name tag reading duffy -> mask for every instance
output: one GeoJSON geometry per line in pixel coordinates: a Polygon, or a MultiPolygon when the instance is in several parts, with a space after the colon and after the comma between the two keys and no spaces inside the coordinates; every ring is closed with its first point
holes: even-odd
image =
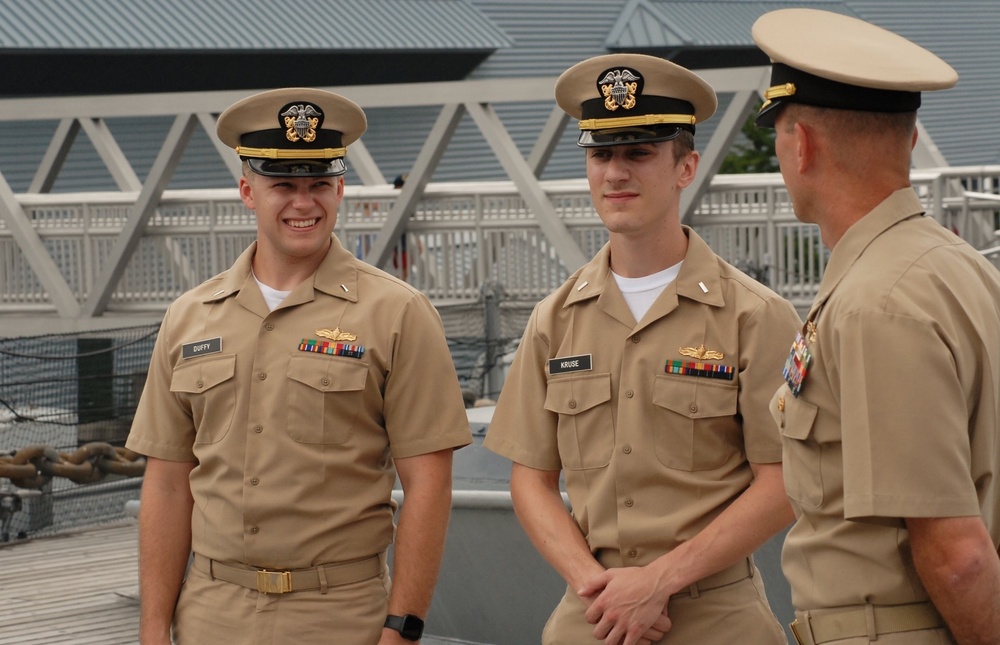
{"type": "Polygon", "coordinates": [[[590,371],[592,368],[592,354],[580,355],[549,359],[549,371],[550,375],[580,371],[590,371]]]}
{"type": "Polygon", "coordinates": [[[182,346],[182,358],[187,359],[207,354],[220,353],[222,350],[222,341],[221,337],[214,338],[187,343],[182,346]]]}

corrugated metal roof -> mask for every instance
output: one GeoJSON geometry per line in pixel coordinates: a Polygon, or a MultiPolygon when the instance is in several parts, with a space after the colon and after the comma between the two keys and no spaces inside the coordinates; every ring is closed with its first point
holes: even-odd
{"type": "Polygon", "coordinates": [[[996,37],[1000,30],[1000,4],[994,0],[950,0],[946,3],[936,0],[909,0],[903,8],[882,0],[847,0],[847,4],[864,19],[900,34],[929,49],[952,65],[959,74],[959,82],[954,88],[940,92],[924,92],[919,112],[921,121],[933,138],[938,148],[952,165],[1000,164],[1000,128],[996,127],[1000,109],[1000,40],[996,37]]]}
{"type": "Polygon", "coordinates": [[[617,50],[688,47],[753,46],[749,28],[757,18],[772,10],[796,6],[802,6],[853,15],[846,2],[823,0],[768,1],[748,0],[708,0],[686,1],[662,0],[634,0],[623,12],[622,17],[608,35],[606,43],[608,48],[617,50]]]}
{"type": "Polygon", "coordinates": [[[236,51],[278,49],[299,51],[316,49],[353,51],[362,50],[402,51],[423,50],[492,50],[512,46],[509,36],[468,0],[316,0],[306,3],[277,3],[266,0],[169,0],[34,0],[29,3],[13,0],[0,0],[0,49],[27,50],[197,51],[202,50],[227,50],[236,51]]]}

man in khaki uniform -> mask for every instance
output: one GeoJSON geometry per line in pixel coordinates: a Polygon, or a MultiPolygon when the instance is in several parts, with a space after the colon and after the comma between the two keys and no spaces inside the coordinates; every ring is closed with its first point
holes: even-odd
{"type": "Polygon", "coordinates": [[[1000,293],[1000,273],[970,246],[928,216],[909,182],[910,154],[916,139],[915,121],[922,91],[951,87],[958,76],[944,61],[908,40],[857,19],[816,10],[796,9],[765,14],[753,27],[754,39],[773,60],[772,84],[757,122],[775,128],[778,160],[798,219],[817,224],[831,254],[820,290],[785,365],[786,381],[770,404],[784,438],[785,482],[797,516],[783,549],[783,564],[797,611],[793,628],[801,644],[1000,644],[1000,293]]]}
{"type": "Polygon", "coordinates": [[[148,457],[140,518],[141,643],[147,645],[170,643],[171,626],[180,645],[223,643],[277,645],[317,643],[388,644],[419,640],[437,576],[450,509],[452,450],[472,441],[460,389],[438,315],[424,296],[406,284],[355,259],[332,234],[343,193],[346,147],[366,130],[365,114],[353,102],[329,92],[302,87],[260,93],[234,104],[218,118],[218,136],[245,161],[239,195],[257,217],[258,238],[229,269],[182,296],[167,311],[154,350],[149,374],[127,445],[148,457]],[[394,579],[390,586],[385,554],[394,532],[391,492],[397,472],[405,494],[395,542],[394,579]],[[434,389],[423,387],[427,374],[434,374],[434,389]],[[193,549],[195,559],[185,581],[185,568],[193,549]]]}
{"type": "Polygon", "coordinates": [[[608,245],[533,311],[484,444],[512,461],[511,491],[517,516],[538,550],[569,584],[541,639],[547,645],[659,643],[713,645],[786,643],[767,602],[759,574],[749,554],[793,519],[781,484],[780,438],[765,405],[780,380],[781,336],[792,332],[801,322],[789,303],[720,259],[694,231],[680,224],[680,192],[693,181],[700,156],[693,149],[694,126],[714,114],[717,103],[713,89],[692,72],[656,57],[615,53],[583,61],[563,74],[554,88],[559,105],[579,121],[593,203],[611,236],[608,245]],[[568,513],[559,491],[562,473],[573,511],[568,513]]]}

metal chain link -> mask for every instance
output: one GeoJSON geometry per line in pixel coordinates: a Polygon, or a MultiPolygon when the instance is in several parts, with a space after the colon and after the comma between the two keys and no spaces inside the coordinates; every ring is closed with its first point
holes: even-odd
{"type": "Polygon", "coordinates": [[[144,474],[146,461],[144,457],[126,448],[113,446],[103,442],[92,442],[81,445],[76,451],[69,453],[60,453],[50,446],[34,445],[19,449],[8,455],[0,455],[0,478],[8,478],[14,486],[27,489],[41,489],[54,477],[64,477],[78,484],[98,482],[111,473],[135,478],[144,474]]]}

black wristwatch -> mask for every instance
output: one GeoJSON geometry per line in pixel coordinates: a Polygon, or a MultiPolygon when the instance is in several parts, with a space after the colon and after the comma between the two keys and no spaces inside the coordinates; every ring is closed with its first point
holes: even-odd
{"type": "Polygon", "coordinates": [[[421,639],[424,627],[424,621],[417,616],[408,614],[403,616],[393,615],[387,615],[384,625],[385,627],[399,632],[404,639],[412,641],[417,641],[421,639]]]}

